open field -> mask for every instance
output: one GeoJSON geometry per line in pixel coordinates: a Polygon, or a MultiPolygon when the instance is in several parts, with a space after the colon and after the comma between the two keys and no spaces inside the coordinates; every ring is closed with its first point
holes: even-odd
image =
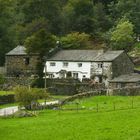
{"type": "MultiPolygon", "coordinates": [[[[61,111],[57,110],[46,110],[40,111],[37,117],[27,118],[16,118],[6,119],[0,118],[0,136],[1,140],[46,140],[103,140],[139,140],[140,138],[140,105],[139,107],[140,98],[139,96],[135,97],[123,97],[115,96],[107,97],[103,96],[94,97],[85,99],[79,101],[79,107],[84,105],[87,109],[78,111],[74,110],[65,110],[61,111]],[[114,110],[112,104],[114,102],[118,103],[118,107],[123,107],[123,109],[119,108],[114,110]],[[93,108],[97,103],[100,105],[99,111],[93,108]],[[108,105],[108,110],[101,107],[102,103],[105,103],[102,105],[108,105]],[[134,106],[132,110],[131,106],[132,107],[130,102],[133,98],[134,106]],[[92,110],[87,108],[92,106],[93,106],[92,110]]],[[[74,104],[64,105],[64,108],[74,108],[74,104]]]]}

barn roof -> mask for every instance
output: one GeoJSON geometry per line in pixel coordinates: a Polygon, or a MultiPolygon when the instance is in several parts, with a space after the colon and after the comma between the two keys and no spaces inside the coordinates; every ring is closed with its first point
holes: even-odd
{"type": "Polygon", "coordinates": [[[7,55],[26,55],[27,53],[26,52],[26,48],[23,46],[19,46],[21,45],[18,46],[6,54],[7,55]]]}
{"type": "Polygon", "coordinates": [[[130,73],[132,74],[121,75],[109,81],[109,82],[114,83],[122,82],[123,83],[136,82],[140,82],[140,74],[136,73],[130,73]]]}

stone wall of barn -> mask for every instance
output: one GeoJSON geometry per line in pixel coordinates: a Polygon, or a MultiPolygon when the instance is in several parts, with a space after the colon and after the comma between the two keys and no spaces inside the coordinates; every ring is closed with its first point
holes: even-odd
{"type": "Polygon", "coordinates": [[[7,76],[16,77],[27,75],[35,74],[36,72],[36,68],[38,61],[38,55],[26,56],[28,55],[16,55],[18,56],[12,55],[8,55],[6,56],[6,60],[5,67],[6,65],[7,76]]]}
{"type": "Polygon", "coordinates": [[[134,72],[134,64],[133,63],[126,53],[122,53],[121,55],[112,62],[112,78],[116,77],[120,75],[132,73],[134,72]]]}
{"type": "Polygon", "coordinates": [[[140,95],[140,86],[131,86],[133,87],[129,87],[119,88],[114,89],[110,88],[112,89],[107,89],[107,95],[114,96],[118,95],[116,96],[120,95],[118,96],[135,96],[140,95]]]}
{"type": "Polygon", "coordinates": [[[130,88],[131,87],[138,86],[140,85],[136,82],[124,82],[126,83],[122,82],[110,82],[109,84],[109,88],[115,89],[116,88],[120,88],[129,87],[130,88]]]}

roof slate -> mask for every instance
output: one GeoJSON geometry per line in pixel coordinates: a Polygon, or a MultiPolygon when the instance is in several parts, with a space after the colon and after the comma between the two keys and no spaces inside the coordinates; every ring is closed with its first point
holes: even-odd
{"type": "Polygon", "coordinates": [[[5,55],[26,55],[27,53],[26,52],[26,48],[23,46],[18,46],[12,50],[5,55]]]}
{"type": "Polygon", "coordinates": [[[99,56],[96,60],[97,61],[112,61],[125,51],[121,50],[117,50],[119,51],[108,51],[99,56]]]}
{"type": "Polygon", "coordinates": [[[112,83],[117,82],[128,82],[126,83],[133,82],[140,82],[140,74],[136,73],[130,73],[132,74],[121,75],[109,81],[110,82],[112,83]]]}
{"type": "Polygon", "coordinates": [[[62,50],[58,52],[50,58],[46,60],[53,61],[86,61],[84,62],[91,61],[112,61],[122,53],[125,51],[120,50],[122,51],[108,51],[104,53],[103,50],[62,50]]]}

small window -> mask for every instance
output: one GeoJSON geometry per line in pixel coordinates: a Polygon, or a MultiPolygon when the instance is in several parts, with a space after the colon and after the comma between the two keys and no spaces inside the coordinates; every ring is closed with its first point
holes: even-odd
{"type": "Polygon", "coordinates": [[[82,63],[78,63],[78,67],[82,67],[82,63]]]}
{"type": "Polygon", "coordinates": [[[51,62],[50,65],[51,66],[55,66],[57,64],[55,62],[51,62]]]}
{"type": "Polygon", "coordinates": [[[63,67],[68,67],[68,62],[64,62],[63,65],[63,67]]]}
{"type": "Polygon", "coordinates": [[[78,73],[73,73],[73,77],[74,79],[78,79],[78,73]]]}
{"type": "Polygon", "coordinates": [[[86,75],[83,75],[83,78],[86,78],[86,75]]]}
{"type": "Polygon", "coordinates": [[[101,63],[99,63],[98,66],[98,68],[103,68],[103,64],[101,63]]]}
{"type": "Polygon", "coordinates": [[[53,74],[49,74],[48,76],[51,80],[54,76],[53,74]]]}
{"type": "Polygon", "coordinates": [[[25,57],[24,60],[25,65],[29,65],[30,61],[30,58],[29,57],[25,57]]]}

